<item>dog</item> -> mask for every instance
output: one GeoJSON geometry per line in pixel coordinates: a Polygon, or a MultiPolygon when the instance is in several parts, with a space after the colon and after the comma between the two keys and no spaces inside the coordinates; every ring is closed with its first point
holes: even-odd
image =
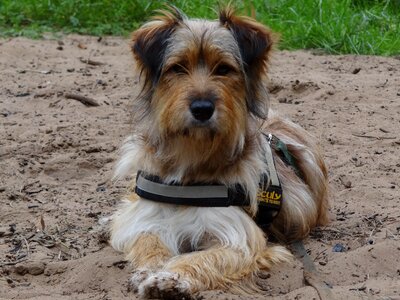
{"type": "Polygon", "coordinates": [[[132,53],[141,78],[142,91],[134,102],[133,112],[134,130],[121,149],[122,153],[116,168],[116,177],[136,176],[136,193],[128,194],[113,217],[110,243],[116,249],[124,253],[135,269],[130,282],[131,287],[142,298],[189,299],[197,292],[212,289],[228,290],[234,293],[251,293],[257,290],[256,277],[258,271],[270,269],[273,265],[291,261],[293,255],[283,246],[267,245],[266,232],[284,242],[304,239],[315,226],[328,222],[327,170],[319,149],[312,136],[299,126],[277,115],[269,109],[268,91],[265,85],[270,57],[276,38],[270,29],[251,18],[237,15],[231,7],[220,9],[218,20],[189,19],[177,9],[172,7],[163,11],[132,34],[132,53]],[[265,231],[255,221],[259,217],[262,194],[275,198],[276,209],[265,231]],[[215,191],[239,195],[247,200],[241,205],[204,203],[205,199],[220,201],[215,191]],[[277,171],[281,191],[269,192],[265,189],[271,182],[271,167],[277,171]],[[168,202],[159,188],[185,199],[182,203],[168,202]],[[275,138],[282,147],[272,147],[271,142],[275,138]],[[270,148],[274,161],[265,159],[270,148]],[[264,178],[264,189],[260,189],[260,178],[264,178]]]}

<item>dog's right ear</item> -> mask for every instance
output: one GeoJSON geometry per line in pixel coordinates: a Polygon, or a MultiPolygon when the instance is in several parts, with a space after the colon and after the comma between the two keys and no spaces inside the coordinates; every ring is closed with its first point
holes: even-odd
{"type": "Polygon", "coordinates": [[[159,79],[165,52],[170,37],[179,23],[183,21],[184,15],[176,8],[171,6],[168,11],[166,10],[158,11],[160,15],[153,17],[153,20],[144,25],[132,34],[132,50],[137,64],[142,73],[145,77],[145,82],[153,85],[157,83],[159,79]]]}

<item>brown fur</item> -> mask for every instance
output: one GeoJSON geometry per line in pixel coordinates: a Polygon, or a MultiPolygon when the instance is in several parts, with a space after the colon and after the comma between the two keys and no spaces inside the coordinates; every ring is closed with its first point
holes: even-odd
{"type": "Polygon", "coordinates": [[[127,254],[126,257],[136,268],[141,268],[154,269],[162,267],[168,259],[172,257],[171,252],[167,249],[158,236],[150,234],[143,234],[137,239],[131,247],[130,253],[127,254]]]}

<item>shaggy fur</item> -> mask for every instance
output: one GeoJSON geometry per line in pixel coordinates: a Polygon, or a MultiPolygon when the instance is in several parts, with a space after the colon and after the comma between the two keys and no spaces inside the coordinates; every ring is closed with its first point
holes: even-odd
{"type": "Polygon", "coordinates": [[[224,289],[236,292],[250,292],[256,289],[254,278],[256,273],[278,263],[290,261],[291,255],[283,246],[267,246],[266,236],[253,220],[257,210],[257,193],[260,176],[267,168],[264,156],[267,141],[261,133],[272,133],[284,141],[295,158],[302,173],[302,179],[275,154],[276,167],[282,183],[284,198],[282,209],[270,228],[271,232],[281,240],[288,241],[305,238],[312,228],[327,221],[327,171],[313,138],[298,126],[277,116],[268,109],[268,95],[264,85],[270,53],[274,40],[273,34],[263,25],[250,18],[237,16],[230,8],[221,11],[218,21],[195,20],[189,19],[177,10],[164,11],[133,34],[132,49],[135,61],[142,78],[143,90],[135,102],[134,111],[135,132],[126,140],[116,171],[117,176],[134,175],[138,169],[157,175],[165,182],[186,184],[218,182],[232,188],[239,183],[245,190],[251,202],[250,207],[190,207],[158,203],[132,196],[127,197],[113,219],[111,243],[115,249],[124,252],[137,270],[131,280],[132,287],[142,298],[190,298],[194,292],[209,289],[224,289]],[[212,103],[214,109],[211,117],[205,121],[197,120],[191,110],[191,102],[207,101],[212,103]]]}

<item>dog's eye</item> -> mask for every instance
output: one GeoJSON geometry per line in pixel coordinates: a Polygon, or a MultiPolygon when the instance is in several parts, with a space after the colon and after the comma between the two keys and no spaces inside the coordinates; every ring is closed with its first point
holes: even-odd
{"type": "Polygon", "coordinates": [[[222,76],[228,75],[230,73],[234,71],[234,69],[230,66],[225,64],[221,64],[219,65],[218,65],[214,72],[215,75],[222,76]]]}
{"type": "Polygon", "coordinates": [[[183,66],[179,64],[176,64],[172,66],[169,69],[169,71],[177,74],[187,74],[187,69],[183,66]]]}

